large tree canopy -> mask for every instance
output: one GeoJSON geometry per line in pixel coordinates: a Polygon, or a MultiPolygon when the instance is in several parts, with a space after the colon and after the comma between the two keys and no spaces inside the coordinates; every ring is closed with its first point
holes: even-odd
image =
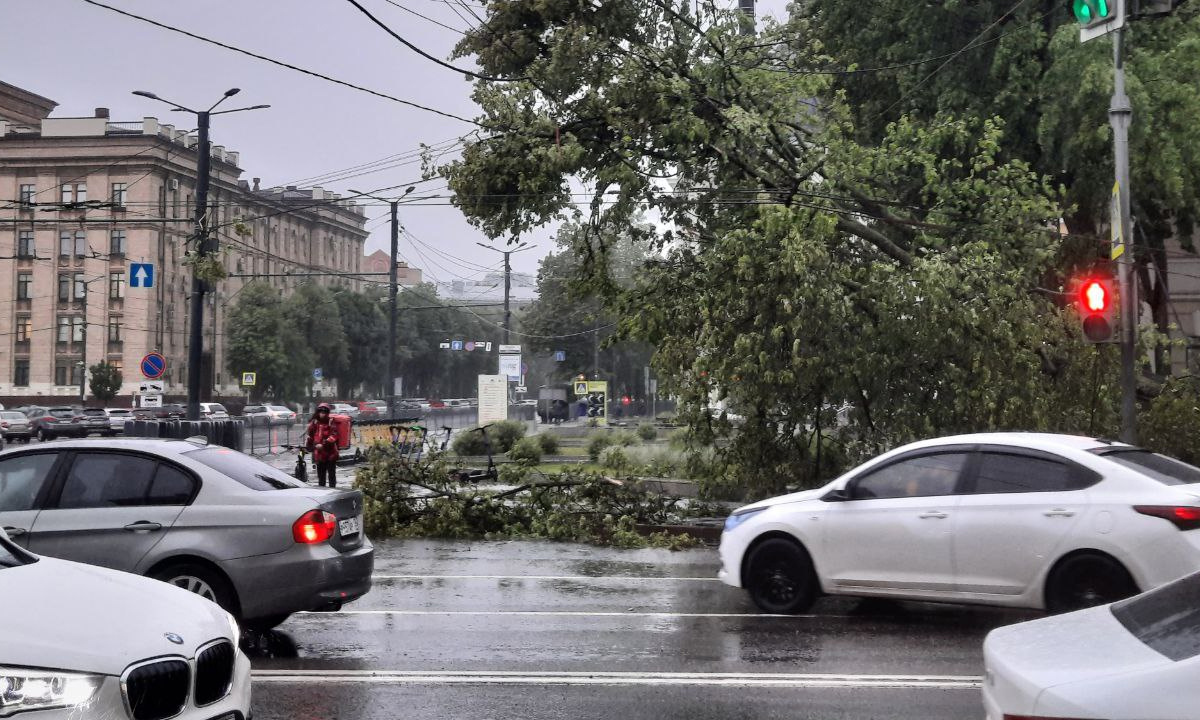
{"type": "Polygon", "coordinates": [[[833,59],[812,36],[811,18],[802,14],[755,37],[741,35],[738,17],[677,0],[509,0],[489,3],[487,20],[461,42],[459,52],[476,55],[487,74],[515,78],[511,82],[478,81],[475,93],[488,134],[469,143],[461,158],[443,169],[466,216],[492,236],[513,236],[564,215],[578,217],[583,229],[573,251],[594,259],[598,242],[623,234],[645,241],[655,257],[631,288],[607,281],[604,258],[583,265],[621,306],[621,331],[658,347],[655,361],[681,399],[702,442],[732,432],[723,415],[710,422],[713,400],[725,398],[746,422],[721,448],[733,481],[770,492],[806,474],[827,474],[816,460],[824,444],[812,440],[843,404],[851,408],[840,449],[868,451],[913,437],[962,430],[1004,427],[1108,430],[1113,415],[1106,386],[1090,392],[1091,371],[1108,353],[1084,353],[1061,309],[1057,270],[1064,243],[1057,232],[1061,195],[1027,159],[1004,151],[1009,124],[1002,118],[952,107],[898,117],[876,131],[864,127],[863,114],[827,72],[833,59]],[[590,193],[582,208],[574,201],[579,184],[590,193]],[[656,221],[647,227],[634,223],[643,212],[656,221]]]}

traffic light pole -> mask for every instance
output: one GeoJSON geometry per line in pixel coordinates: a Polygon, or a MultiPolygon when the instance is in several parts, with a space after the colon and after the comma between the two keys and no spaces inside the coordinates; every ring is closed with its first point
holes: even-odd
{"type": "Polygon", "coordinates": [[[1137,289],[1132,266],[1132,253],[1128,250],[1132,236],[1128,134],[1132,116],[1132,106],[1126,93],[1123,49],[1125,28],[1119,28],[1113,32],[1114,74],[1114,88],[1109,113],[1110,124],[1113,130],[1115,179],[1117,186],[1120,234],[1119,244],[1114,243],[1113,254],[1118,263],[1121,363],[1121,440],[1131,444],[1136,443],[1136,361],[1137,289]]]}
{"type": "MultiPolygon", "coordinates": [[[[194,271],[190,304],[187,379],[187,417],[191,420],[200,420],[201,367],[203,355],[203,320],[204,298],[208,285],[194,271]]],[[[210,113],[206,111],[196,113],[198,118],[198,140],[197,144],[198,160],[195,214],[195,251],[198,257],[203,258],[212,250],[209,239],[207,209],[210,180],[210,166],[211,150],[209,146],[210,113]]]]}

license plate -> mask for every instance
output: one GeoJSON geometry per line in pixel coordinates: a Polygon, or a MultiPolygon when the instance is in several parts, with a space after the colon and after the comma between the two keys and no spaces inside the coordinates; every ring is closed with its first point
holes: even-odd
{"type": "Polygon", "coordinates": [[[339,521],[339,532],[342,537],[358,534],[361,530],[361,515],[355,517],[346,519],[339,521]]]}

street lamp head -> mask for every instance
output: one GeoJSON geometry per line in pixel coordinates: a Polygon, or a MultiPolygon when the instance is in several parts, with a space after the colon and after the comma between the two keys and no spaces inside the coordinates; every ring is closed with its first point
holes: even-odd
{"type": "Polygon", "coordinates": [[[158,96],[151,92],[138,90],[134,90],[136,91],[132,91],[132,94],[152,99],[159,100],[158,96]]]}
{"type": "Polygon", "coordinates": [[[224,97],[232,97],[240,92],[240,88],[231,88],[224,93],[224,97]]]}
{"type": "Polygon", "coordinates": [[[410,186],[404,191],[404,195],[407,195],[411,193],[415,190],[415,186],[410,186]]]}

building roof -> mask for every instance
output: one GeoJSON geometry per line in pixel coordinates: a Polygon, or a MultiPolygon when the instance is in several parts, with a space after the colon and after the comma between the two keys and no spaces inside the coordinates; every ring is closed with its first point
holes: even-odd
{"type": "Polygon", "coordinates": [[[53,109],[58,106],[57,102],[10,84],[0,81],[0,119],[20,124],[36,124],[48,116],[53,109]]]}

